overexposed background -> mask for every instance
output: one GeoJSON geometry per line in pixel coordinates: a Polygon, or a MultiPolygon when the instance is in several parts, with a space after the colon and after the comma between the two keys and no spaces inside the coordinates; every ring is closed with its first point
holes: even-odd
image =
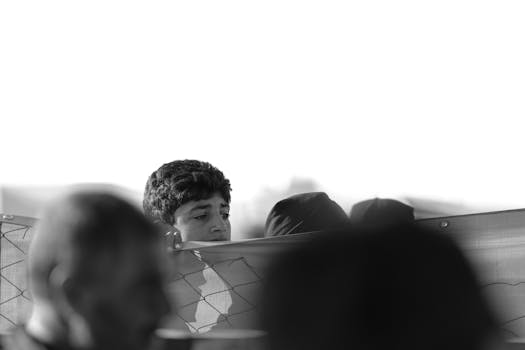
{"type": "Polygon", "coordinates": [[[234,237],[241,237],[247,222],[263,220],[267,210],[280,196],[301,189],[322,189],[348,210],[354,202],[375,196],[398,198],[420,207],[420,216],[525,207],[523,118],[525,110],[525,4],[521,1],[307,1],[88,1],[16,1],[0,2],[0,182],[4,195],[0,207],[4,212],[39,202],[30,196],[45,197],[67,183],[113,183],[124,187],[139,198],[148,175],[162,164],[175,159],[194,158],[209,161],[223,171],[232,182],[234,237]]]}

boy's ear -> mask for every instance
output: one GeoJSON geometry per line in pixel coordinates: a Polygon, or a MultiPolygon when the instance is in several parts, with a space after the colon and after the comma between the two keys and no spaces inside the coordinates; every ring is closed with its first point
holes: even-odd
{"type": "Polygon", "coordinates": [[[64,295],[68,301],[71,305],[75,305],[78,301],[80,297],[80,294],[78,289],[74,282],[71,278],[67,278],[63,280],[62,284],[62,288],[64,295]]]}
{"type": "Polygon", "coordinates": [[[49,289],[55,293],[59,291],[64,291],[64,287],[70,283],[66,281],[68,280],[68,278],[64,268],[62,266],[58,265],[57,265],[50,271],[48,279],[49,289]]]}
{"type": "Polygon", "coordinates": [[[49,284],[49,289],[51,294],[51,298],[54,299],[57,304],[64,307],[66,303],[69,307],[76,305],[80,297],[79,292],[78,286],[76,286],[74,280],[67,275],[65,269],[60,266],[56,266],[50,273],[48,282],[49,284]]]}

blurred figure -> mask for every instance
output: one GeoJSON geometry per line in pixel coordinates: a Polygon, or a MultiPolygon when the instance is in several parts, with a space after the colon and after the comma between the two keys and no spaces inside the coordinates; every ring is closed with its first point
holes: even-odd
{"type": "Polygon", "coordinates": [[[103,193],[76,192],[51,205],[40,222],[30,246],[27,260],[29,289],[33,300],[32,313],[26,325],[18,328],[4,340],[4,348],[9,350],[76,349],[146,349],[159,322],[170,310],[164,290],[165,274],[165,253],[160,234],[139,210],[114,195],[103,193]]]}
{"type": "Polygon", "coordinates": [[[414,208],[396,200],[388,199],[375,198],[356,203],[352,208],[350,214],[350,221],[354,224],[377,225],[389,226],[394,225],[408,223],[414,221],[414,208]]]}
{"type": "Polygon", "coordinates": [[[477,279],[462,253],[448,237],[409,226],[400,226],[394,231],[386,229],[376,230],[354,229],[351,235],[343,231],[318,236],[275,261],[268,272],[261,306],[264,329],[268,331],[269,339],[268,350],[292,349],[417,350],[476,350],[489,349],[498,339],[495,320],[481,294],[477,279]]]}
{"type": "Polygon", "coordinates": [[[348,220],[344,211],[337,203],[330,199],[326,193],[322,192],[311,192],[294,195],[280,201],[272,208],[267,218],[265,226],[265,237],[278,236],[309,232],[329,229],[338,228],[345,224],[348,220]]]}
{"type": "Polygon", "coordinates": [[[221,241],[230,240],[231,234],[231,227],[229,219],[231,186],[229,180],[225,178],[222,172],[208,163],[195,160],[178,160],[162,165],[159,169],[152,173],[147,182],[145,190],[143,203],[145,214],[153,220],[171,230],[173,241],[175,243],[183,241],[221,241]]]}

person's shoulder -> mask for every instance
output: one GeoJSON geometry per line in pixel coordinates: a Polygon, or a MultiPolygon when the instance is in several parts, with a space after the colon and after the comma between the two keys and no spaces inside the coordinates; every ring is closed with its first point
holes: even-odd
{"type": "Polygon", "coordinates": [[[10,334],[9,332],[1,331],[0,334],[0,350],[6,349],[5,345],[4,347],[4,342],[6,342],[8,337],[10,336],[10,334]]]}
{"type": "Polygon", "coordinates": [[[27,333],[25,330],[25,327],[19,326],[7,332],[1,333],[0,338],[0,350],[44,350],[45,348],[36,343],[27,333]]]}
{"type": "Polygon", "coordinates": [[[13,342],[14,333],[19,331],[16,329],[12,329],[8,331],[4,331],[0,333],[0,350],[4,350],[17,349],[12,346],[13,342]]]}

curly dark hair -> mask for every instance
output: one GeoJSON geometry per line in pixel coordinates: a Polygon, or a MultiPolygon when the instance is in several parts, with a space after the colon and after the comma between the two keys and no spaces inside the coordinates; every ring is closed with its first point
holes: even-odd
{"type": "Polygon", "coordinates": [[[215,193],[219,193],[227,203],[230,203],[231,198],[230,194],[231,190],[230,180],[226,179],[221,171],[209,163],[196,160],[178,160],[162,165],[159,169],[152,173],[148,179],[144,193],[143,206],[146,215],[152,219],[170,225],[174,225],[174,213],[180,206],[188,202],[210,198],[215,193]]]}

